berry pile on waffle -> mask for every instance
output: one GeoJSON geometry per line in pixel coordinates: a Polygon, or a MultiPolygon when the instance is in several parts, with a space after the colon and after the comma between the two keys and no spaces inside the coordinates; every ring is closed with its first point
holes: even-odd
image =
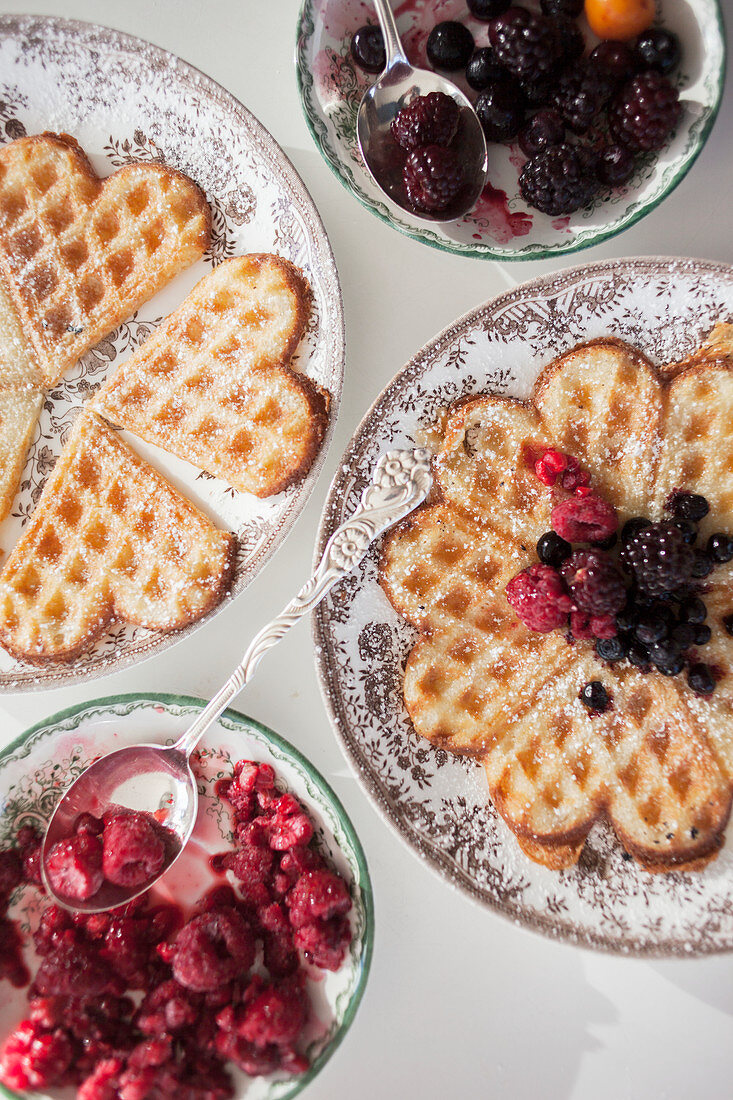
{"type": "Polygon", "coordinates": [[[657,369],[637,350],[614,339],[597,340],[570,351],[541,371],[529,403],[484,394],[450,410],[434,470],[440,497],[399,526],[384,542],[380,581],[392,604],[420,632],[405,669],[404,700],[415,729],[439,748],[476,758],[484,767],[491,799],[528,857],[557,870],[577,861],[593,822],[605,816],[628,852],[650,871],[701,868],[721,847],[733,793],[733,663],[731,564],[733,523],[733,329],[721,325],[690,360],[657,369]]]}

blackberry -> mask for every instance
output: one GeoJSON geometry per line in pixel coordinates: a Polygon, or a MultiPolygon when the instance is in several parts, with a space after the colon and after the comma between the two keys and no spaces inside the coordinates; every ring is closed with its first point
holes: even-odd
{"type": "Polygon", "coordinates": [[[690,688],[698,694],[707,695],[712,694],[715,688],[715,680],[709,666],[703,663],[699,663],[689,666],[687,678],[690,688]]]}
{"type": "Polygon", "coordinates": [[[703,601],[698,597],[693,596],[683,601],[680,605],[678,613],[681,622],[688,622],[694,625],[703,623],[707,615],[707,610],[703,601]]]}
{"type": "Polygon", "coordinates": [[[635,636],[641,642],[646,645],[654,644],[663,640],[669,631],[666,622],[661,618],[652,614],[647,613],[640,617],[634,629],[635,636]]]}
{"type": "Polygon", "coordinates": [[[706,548],[708,554],[714,562],[720,563],[724,563],[733,559],[733,538],[726,534],[722,533],[714,533],[709,537],[706,548]]]}
{"type": "Polygon", "coordinates": [[[678,94],[667,78],[652,69],[636,76],[624,86],[613,101],[608,113],[609,128],[614,138],[635,152],[646,152],[661,148],[676,127],[681,111],[678,94]]]}
{"type": "Polygon", "coordinates": [[[475,110],[488,141],[501,142],[513,138],[520,130],[524,117],[523,97],[518,84],[514,79],[491,84],[480,93],[475,104],[475,110]]]}
{"type": "Polygon", "coordinates": [[[591,52],[588,59],[589,66],[597,69],[605,74],[613,83],[617,87],[625,83],[635,75],[639,67],[637,57],[629,46],[622,42],[606,40],[599,43],[591,52]]]}
{"type": "Polygon", "coordinates": [[[550,108],[545,108],[536,112],[519,133],[519,146],[526,155],[531,157],[543,148],[562,143],[565,135],[565,129],[562,119],[557,111],[550,108]]]}
{"type": "Polygon", "coordinates": [[[689,545],[693,545],[696,541],[698,532],[696,527],[692,522],[682,519],[680,520],[675,520],[674,524],[682,533],[684,541],[689,545]]]}
{"type": "Polygon", "coordinates": [[[714,567],[714,563],[712,559],[706,552],[697,548],[693,550],[693,558],[691,574],[693,578],[700,579],[707,577],[712,571],[714,567]]]}
{"type": "Polygon", "coordinates": [[[579,693],[579,698],[589,711],[602,712],[606,710],[609,704],[609,698],[606,689],[600,681],[594,680],[585,684],[579,693]]]}
{"type": "Polygon", "coordinates": [[[623,659],[628,655],[629,649],[629,644],[627,640],[621,636],[617,635],[609,639],[603,639],[596,642],[596,652],[599,658],[608,662],[614,662],[623,659]]]}
{"type": "Polygon", "coordinates": [[[679,530],[670,523],[658,523],[645,528],[632,537],[623,549],[620,558],[624,567],[632,573],[640,591],[652,597],[668,594],[688,581],[692,573],[694,561],[694,552],[684,541],[679,530]]]}
{"type": "Polygon", "coordinates": [[[610,187],[617,187],[623,185],[632,176],[635,166],[634,155],[624,146],[617,144],[612,144],[605,147],[599,155],[597,170],[600,181],[610,187]]]}
{"type": "Polygon", "coordinates": [[[533,79],[550,73],[557,65],[560,55],[560,45],[551,21],[543,16],[532,13],[520,6],[513,6],[491,23],[489,30],[490,42],[500,62],[516,77],[533,79]]]}
{"type": "Polygon", "coordinates": [[[643,671],[649,671],[650,667],[649,649],[638,641],[630,642],[628,658],[631,664],[643,671]]]}
{"type": "Polygon", "coordinates": [[[475,50],[468,63],[465,74],[466,80],[470,87],[477,91],[481,91],[492,83],[508,79],[509,75],[497,60],[493,50],[489,47],[482,47],[475,50]]]}
{"type": "Polygon", "coordinates": [[[575,18],[579,16],[583,10],[584,0],[540,0],[540,6],[544,14],[552,18],[560,16],[565,17],[575,18]]]}
{"type": "Polygon", "coordinates": [[[575,551],[561,566],[560,573],[564,580],[577,608],[593,616],[614,615],[623,607],[626,599],[626,591],[622,577],[609,558],[599,551],[575,551]]]}
{"type": "Polygon", "coordinates": [[[544,106],[550,103],[555,86],[555,82],[553,76],[544,76],[544,77],[525,79],[520,81],[520,85],[525,99],[528,105],[535,107],[544,106]]]}
{"type": "Polygon", "coordinates": [[[398,144],[408,152],[419,147],[433,144],[447,147],[456,135],[460,119],[460,109],[453,98],[441,92],[434,92],[427,95],[418,97],[401,109],[391,123],[391,132],[398,144]]]}
{"type": "Polygon", "coordinates": [[[697,646],[705,645],[710,641],[712,633],[710,627],[703,624],[692,628],[694,631],[694,637],[693,644],[697,646]]]}
{"type": "Polygon", "coordinates": [[[674,33],[658,27],[649,29],[638,38],[636,44],[636,52],[643,66],[663,74],[667,73],[677,66],[681,57],[681,50],[679,40],[674,33]]]}
{"type": "Polygon", "coordinates": [[[496,17],[504,13],[510,6],[511,0],[467,0],[469,9],[472,15],[480,21],[489,22],[496,17]]]}
{"type": "Polygon", "coordinates": [[[383,36],[379,26],[365,25],[358,29],[353,35],[350,46],[351,55],[356,64],[365,71],[371,73],[379,73],[386,67],[386,54],[383,36]]]}
{"type": "Polygon", "coordinates": [[[542,535],[536,545],[537,553],[541,562],[550,566],[559,567],[565,559],[571,555],[571,545],[552,530],[542,535]]]}
{"type": "Polygon", "coordinates": [[[437,24],[432,30],[428,38],[426,47],[428,60],[435,68],[449,71],[453,71],[465,68],[474,50],[475,42],[470,30],[464,24],[454,21],[445,21],[437,24]]]}
{"type": "Polygon", "coordinates": [[[565,66],[575,61],[583,55],[585,48],[585,41],[581,30],[572,19],[558,17],[554,22],[554,28],[558,46],[558,56],[557,67],[565,66]]]}
{"type": "Polygon", "coordinates": [[[632,517],[624,523],[621,533],[621,540],[622,544],[628,543],[637,533],[646,528],[652,526],[652,522],[644,517],[632,517]]]}
{"type": "Polygon", "coordinates": [[[403,171],[403,180],[408,200],[417,209],[432,213],[446,209],[459,193],[463,184],[463,171],[460,159],[453,150],[437,145],[429,145],[412,151],[406,159],[403,171]]]}
{"type": "Polygon", "coordinates": [[[542,212],[554,216],[571,213],[589,204],[597,191],[599,183],[595,168],[595,158],[586,149],[564,143],[540,151],[526,163],[519,177],[520,193],[527,203],[542,212]]]}
{"type": "Polygon", "coordinates": [[[554,97],[554,105],[560,112],[566,125],[577,134],[584,134],[596,120],[614,90],[614,82],[599,68],[593,67],[585,62],[565,70],[559,77],[554,97]]]}
{"type": "Polygon", "coordinates": [[[729,614],[724,617],[722,621],[724,628],[729,635],[733,636],[733,614],[729,614]]]}
{"type": "Polygon", "coordinates": [[[669,511],[675,519],[682,519],[697,523],[709,513],[709,504],[704,496],[683,490],[674,490],[665,501],[665,510],[669,511]]]}

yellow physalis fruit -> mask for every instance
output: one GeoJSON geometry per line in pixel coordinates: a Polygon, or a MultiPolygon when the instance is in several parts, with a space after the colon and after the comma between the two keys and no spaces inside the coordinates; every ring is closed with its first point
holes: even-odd
{"type": "Polygon", "coordinates": [[[594,33],[603,39],[625,40],[636,36],[652,25],[655,15],[655,7],[654,0],[585,0],[585,13],[589,24],[594,33]]]}

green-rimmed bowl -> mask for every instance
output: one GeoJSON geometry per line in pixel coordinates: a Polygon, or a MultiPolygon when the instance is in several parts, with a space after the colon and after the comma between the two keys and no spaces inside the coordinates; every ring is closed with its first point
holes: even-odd
{"type": "MultiPolygon", "coordinates": [[[[356,115],[361,96],[375,78],[362,72],[350,59],[349,44],[354,31],[366,22],[377,22],[373,7],[367,0],[303,0],[298,26],[296,69],[301,101],[309,127],[323,157],[343,184],[375,215],[407,235],[442,250],[496,260],[537,260],[590,247],[621,232],[653,210],[682,180],[701,151],[714,122],[722,95],[725,72],[725,40],[719,0],[657,0],[658,22],[679,35],[684,53],[679,71],[672,74],[685,109],[673,139],[660,152],[640,158],[635,173],[625,186],[600,194],[591,207],[557,219],[532,210],[519,196],[517,180],[525,158],[517,146],[489,145],[489,184],[474,211],[459,221],[441,226],[414,218],[388,200],[369,175],[361,159],[356,139],[356,115]]],[[[470,26],[479,47],[488,44],[487,25],[471,18],[464,0],[391,0],[410,61],[426,67],[425,42],[430,31],[437,21],[456,19],[470,26]]],[[[455,81],[474,99],[476,94],[459,77],[455,81]]],[[[526,0],[527,7],[538,7],[538,0],[526,0]]],[[[585,23],[586,41],[593,38],[585,23]]]]}
{"type": "MultiPolygon", "coordinates": [[[[297,749],[263,725],[235,711],[227,709],[198,749],[199,811],[194,834],[184,853],[159,883],[161,898],[187,905],[201,896],[214,881],[208,869],[208,856],[227,847],[231,840],[229,814],[213,790],[217,779],[230,775],[235,761],[246,758],[268,763],[275,769],[279,787],[296,795],[306,806],[314,823],[318,846],[349,883],[353,902],[351,914],[353,937],[348,957],[337,973],[319,972],[320,979],[307,982],[316,1020],[306,1038],[311,1068],[302,1076],[283,1078],[250,1078],[234,1070],[238,1100],[286,1100],[299,1094],[315,1077],[340,1044],[355,1015],[367,981],[373,945],[374,925],[372,888],[364,852],[342,804],[325,779],[297,749]]],[[[169,743],[180,735],[205,703],[194,697],[155,693],[122,695],[98,699],[60,712],[30,728],[0,754],[0,847],[6,846],[22,824],[45,825],[61,793],[94,758],[113,749],[140,742],[169,743]]],[[[4,983],[0,1015],[0,1039],[21,1020],[27,1009],[26,989],[17,990],[4,983]]],[[[34,927],[43,903],[34,889],[17,891],[9,914],[19,921],[26,934],[34,927]]],[[[72,1095],[69,1089],[49,1092],[54,1097],[72,1095]]],[[[11,1098],[18,1095],[0,1085],[0,1093],[11,1098]]],[[[29,948],[27,958],[33,970],[35,961],[29,948]]]]}

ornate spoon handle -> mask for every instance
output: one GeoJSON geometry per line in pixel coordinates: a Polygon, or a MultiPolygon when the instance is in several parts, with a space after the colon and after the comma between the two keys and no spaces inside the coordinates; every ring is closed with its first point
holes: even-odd
{"type": "Polygon", "coordinates": [[[406,516],[425,500],[431,488],[430,451],[421,449],[390,451],[377,462],[372,483],[363,492],[361,502],[352,516],[336,530],[329,540],[316,572],[278,616],[258,633],[247,648],[241,663],[172,748],[189,755],[202,736],[249,680],[265,652],[278,642],[296,622],[316,607],[336,583],[348,574],[364,557],[372,541],[387,529],[406,516]]]}

